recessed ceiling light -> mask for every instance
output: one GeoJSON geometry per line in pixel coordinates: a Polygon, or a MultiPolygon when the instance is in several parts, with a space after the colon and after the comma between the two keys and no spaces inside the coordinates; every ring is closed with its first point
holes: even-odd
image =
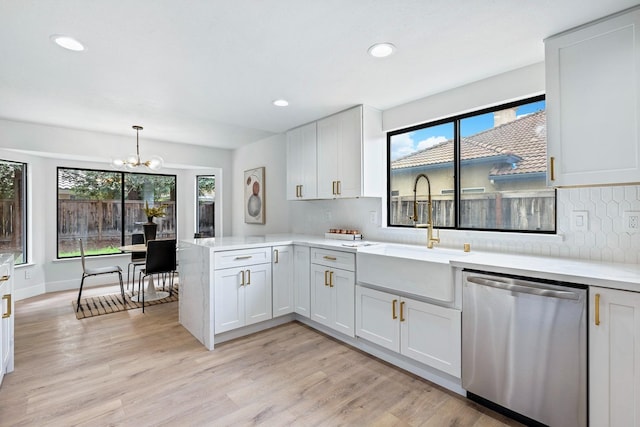
{"type": "Polygon", "coordinates": [[[69,36],[55,34],[50,36],[51,40],[58,45],[68,50],[77,51],[84,51],[85,49],[84,45],[77,40],[69,36]]]}
{"type": "Polygon", "coordinates": [[[273,101],[273,105],[280,107],[285,107],[289,105],[289,103],[287,100],[283,99],[278,99],[273,101]]]}
{"type": "Polygon", "coordinates": [[[383,58],[389,56],[395,52],[396,48],[392,43],[384,42],[386,43],[377,43],[368,48],[368,53],[372,56],[378,58],[383,58]]]}

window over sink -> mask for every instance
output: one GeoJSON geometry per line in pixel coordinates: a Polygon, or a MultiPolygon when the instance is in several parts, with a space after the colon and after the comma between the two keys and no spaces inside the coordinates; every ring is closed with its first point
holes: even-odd
{"type": "Polygon", "coordinates": [[[428,223],[428,186],[431,190],[433,226],[439,228],[494,231],[556,233],[556,191],[546,185],[547,160],[545,96],[544,95],[390,132],[387,136],[388,164],[388,226],[412,227],[417,223],[428,223]],[[422,174],[426,175],[429,183],[425,179],[416,180],[422,174]],[[418,216],[414,217],[414,197],[418,216]]]}

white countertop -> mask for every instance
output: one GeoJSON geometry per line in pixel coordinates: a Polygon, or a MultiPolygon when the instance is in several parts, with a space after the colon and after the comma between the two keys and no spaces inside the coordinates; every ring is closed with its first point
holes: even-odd
{"type": "Polygon", "coordinates": [[[329,239],[319,236],[295,234],[270,234],[272,235],[252,236],[236,236],[183,240],[183,242],[209,247],[215,251],[220,251],[269,246],[293,244],[328,248],[350,252],[356,252],[357,247],[374,244],[376,243],[360,240],[353,241],[329,239]]]}
{"type": "MultiPolygon", "coordinates": [[[[609,263],[560,258],[473,251],[460,257],[453,254],[448,262],[454,267],[553,280],[634,291],[640,292],[640,264],[609,263]]],[[[379,242],[332,240],[319,236],[293,234],[274,234],[259,236],[238,236],[207,238],[187,240],[182,242],[208,247],[215,251],[219,251],[258,247],[293,244],[326,248],[352,252],[357,252],[359,246],[366,252],[368,247],[373,250],[376,245],[396,245],[411,248],[422,248],[421,246],[379,242]]],[[[445,249],[447,251],[455,252],[455,250],[445,249]]]]}

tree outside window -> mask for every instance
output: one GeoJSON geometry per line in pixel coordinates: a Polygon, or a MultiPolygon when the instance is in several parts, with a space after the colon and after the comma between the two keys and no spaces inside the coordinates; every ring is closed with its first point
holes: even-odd
{"type": "Polygon", "coordinates": [[[0,251],[4,253],[14,253],[15,264],[23,264],[27,262],[26,237],[26,164],[0,160],[0,251]]]}

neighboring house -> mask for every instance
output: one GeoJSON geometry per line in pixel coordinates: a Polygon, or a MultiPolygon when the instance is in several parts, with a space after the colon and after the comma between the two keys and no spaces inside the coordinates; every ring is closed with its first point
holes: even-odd
{"type": "MultiPolygon", "coordinates": [[[[548,216],[554,215],[554,190],[540,191],[546,184],[546,119],[545,110],[517,118],[514,110],[496,111],[493,128],[461,139],[460,155],[461,159],[461,212],[464,212],[462,227],[475,228],[475,224],[488,224],[489,228],[506,229],[530,229],[530,224],[546,224],[555,222],[552,217],[548,222],[548,216]]],[[[391,219],[393,224],[412,224],[409,218],[413,212],[413,187],[416,176],[422,172],[430,178],[433,202],[434,226],[452,226],[454,219],[454,179],[453,174],[454,140],[448,140],[391,162],[391,219]]],[[[427,184],[421,181],[417,188],[420,222],[426,222],[427,184]]]]}

